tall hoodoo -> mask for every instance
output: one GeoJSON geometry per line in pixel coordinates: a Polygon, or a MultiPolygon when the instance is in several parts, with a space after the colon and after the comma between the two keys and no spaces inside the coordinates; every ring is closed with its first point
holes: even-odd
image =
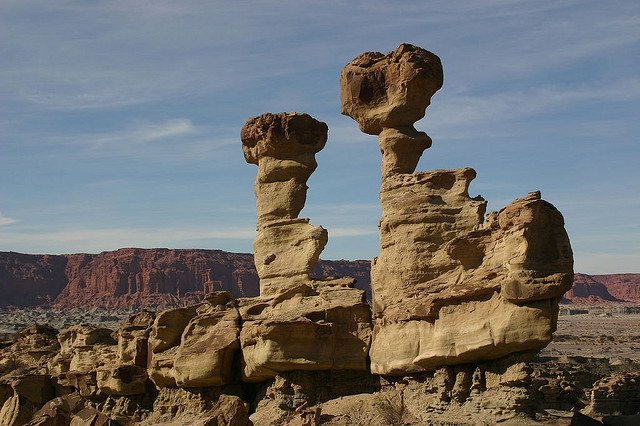
{"type": "Polygon", "coordinates": [[[364,133],[377,135],[382,156],[382,181],[380,193],[382,216],[379,223],[381,243],[380,254],[372,263],[372,288],[374,296],[374,337],[370,353],[372,373],[399,374],[433,369],[440,366],[484,361],[516,352],[541,348],[550,342],[555,327],[560,296],[571,286],[573,259],[562,216],[552,205],[542,200],[538,191],[516,201],[497,213],[491,212],[484,221],[486,201],[479,196],[471,198],[467,190],[476,173],[471,169],[414,172],[422,152],[431,146],[431,140],[425,133],[415,130],[413,123],[423,117],[433,95],[443,84],[442,66],[437,55],[415,46],[403,44],[387,55],[369,52],[361,55],[345,66],[341,74],[342,113],[355,119],[364,133]]]}
{"type": "Polygon", "coordinates": [[[255,264],[260,278],[260,292],[261,296],[278,295],[310,280],[309,275],[328,239],[326,229],[309,225],[309,219],[297,218],[306,201],[307,180],[316,168],[315,154],[323,148],[327,140],[327,127],[325,123],[316,120],[307,114],[287,113],[273,114],[268,113],[247,120],[241,131],[242,148],[247,162],[259,166],[254,186],[258,216],[257,229],[258,233],[254,243],[255,264]]]}
{"type": "Polygon", "coordinates": [[[306,182],[316,167],[315,154],[323,148],[327,140],[327,125],[305,114],[289,113],[267,114],[247,120],[241,131],[242,146],[246,162],[259,165],[255,185],[258,218],[257,236],[254,242],[254,258],[260,281],[260,297],[240,300],[239,310],[242,321],[240,340],[243,357],[243,378],[249,381],[259,381],[274,377],[280,372],[298,370],[366,370],[371,331],[371,313],[362,291],[353,288],[355,280],[351,278],[336,278],[314,279],[309,275],[328,239],[327,231],[321,227],[312,226],[307,219],[297,218],[306,200],[306,182]]]}

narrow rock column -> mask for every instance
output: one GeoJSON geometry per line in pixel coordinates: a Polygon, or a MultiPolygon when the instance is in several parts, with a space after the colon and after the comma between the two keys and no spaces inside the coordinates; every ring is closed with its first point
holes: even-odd
{"type": "Polygon", "coordinates": [[[345,66],[341,74],[342,113],[351,117],[358,122],[361,131],[373,135],[378,135],[378,142],[382,157],[382,181],[380,193],[382,216],[379,224],[381,236],[381,253],[372,266],[372,289],[374,296],[374,311],[378,317],[382,316],[385,306],[408,297],[407,287],[418,283],[425,278],[421,273],[428,254],[424,241],[430,236],[418,234],[438,232],[430,228],[426,217],[429,213],[427,206],[429,200],[411,193],[403,179],[410,179],[424,150],[430,147],[432,142],[428,134],[414,129],[414,123],[423,117],[433,94],[443,85],[443,73],[440,59],[434,54],[418,47],[403,43],[394,51],[386,55],[376,52],[364,53],[345,66]],[[415,227],[424,223],[417,235],[415,227]]]}
{"type": "Polygon", "coordinates": [[[307,188],[306,182],[316,167],[315,154],[323,148],[327,139],[327,126],[306,114],[282,113],[264,115],[248,120],[240,133],[246,162],[259,165],[255,185],[258,215],[257,234],[254,244],[254,258],[260,281],[260,297],[239,299],[239,308],[242,325],[240,340],[242,352],[243,380],[253,382],[268,380],[285,371],[350,370],[366,370],[371,334],[371,312],[363,291],[353,288],[355,279],[347,277],[311,278],[309,275],[327,241],[327,231],[321,227],[312,226],[307,219],[297,218],[305,202],[307,188]]]}
{"type": "Polygon", "coordinates": [[[267,114],[249,119],[242,128],[241,135],[243,152],[247,162],[259,166],[254,186],[257,206],[257,236],[254,242],[254,260],[260,280],[260,296],[272,296],[285,293],[309,281],[309,273],[317,262],[328,238],[326,229],[309,224],[309,218],[297,218],[305,203],[307,187],[306,182],[317,166],[314,155],[323,148],[327,140],[327,125],[306,114],[291,113],[267,114]]]}

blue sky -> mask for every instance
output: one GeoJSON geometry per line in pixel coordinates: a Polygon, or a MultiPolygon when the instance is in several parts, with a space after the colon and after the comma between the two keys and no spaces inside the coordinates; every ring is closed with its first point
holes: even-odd
{"type": "Polygon", "coordinates": [[[319,166],[309,182],[310,189],[303,215],[328,229],[330,240],[323,258],[369,259],[378,253],[378,236],[380,157],[375,138],[359,133],[355,121],[340,115],[339,72],[343,66],[363,51],[392,51],[401,41],[415,44],[439,54],[445,67],[445,85],[433,98],[426,117],[415,125],[433,138],[433,147],[425,152],[418,170],[472,166],[479,172],[470,192],[487,198],[492,211],[536,189],[563,212],[576,258],[576,270],[588,273],[640,272],[640,149],[637,142],[640,131],[640,3],[636,1],[322,1],[63,1],[0,0],[0,249],[32,253],[98,252],[123,247],[217,248],[249,253],[255,230],[255,205],[252,189],[256,168],[244,162],[238,132],[247,118],[267,112],[295,111],[308,113],[329,125],[329,142],[317,158],[319,166]]]}

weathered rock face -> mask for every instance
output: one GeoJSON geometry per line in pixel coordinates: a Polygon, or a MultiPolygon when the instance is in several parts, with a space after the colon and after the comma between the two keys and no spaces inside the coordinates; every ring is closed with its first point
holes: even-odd
{"type": "Polygon", "coordinates": [[[579,274],[574,274],[574,281],[572,286],[563,297],[562,303],[569,303],[581,305],[603,305],[621,303],[627,302],[614,296],[609,291],[607,286],[589,275],[579,274]]]}
{"type": "MultiPolygon", "coordinates": [[[[590,393],[590,400],[589,413],[599,415],[632,415],[640,413],[640,371],[635,373],[615,374],[601,379],[594,383],[590,393]]],[[[640,419],[635,418],[636,421],[640,419]]]]}
{"type": "Polygon", "coordinates": [[[259,166],[254,186],[258,213],[257,236],[254,242],[254,259],[260,282],[260,295],[277,295],[308,281],[309,274],[317,262],[320,254],[327,242],[327,232],[323,228],[310,225],[308,219],[299,219],[298,215],[304,206],[307,188],[306,182],[317,166],[314,155],[323,148],[327,139],[327,126],[306,114],[286,113],[268,114],[249,119],[242,128],[241,134],[243,151],[247,162],[259,166]]]}
{"type": "Polygon", "coordinates": [[[640,302],[640,274],[621,274],[599,275],[594,275],[593,278],[597,281],[603,283],[611,294],[616,298],[631,301],[640,302]]]}
{"type": "MultiPolygon", "coordinates": [[[[0,252],[0,305],[26,306],[55,304],[60,309],[74,308],[83,309],[95,307],[118,308],[144,308],[161,309],[199,303],[206,294],[212,291],[228,291],[236,297],[253,297],[259,295],[259,281],[252,254],[198,249],[181,250],[128,248],[94,255],[86,254],[54,255],[28,255],[10,252],[0,252]]],[[[357,287],[370,294],[370,261],[327,261],[319,260],[312,271],[312,276],[352,276],[358,279],[357,287]]]]}
{"type": "Polygon", "coordinates": [[[250,255],[227,253],[214,250],[123,249],[96,255],[70,255],[66,267],[68,283],[62,292],[56,297],[56,306],[61,307],[80,307],[95,306],[118,307],[162,307],[189,303],[194,304],[199,302],[205,294],[215,291],[228,291],[238,296],[257,294],[257,282],[250,255]]]}
{"type": "Polygon", "coordinates": [[[442,67],[436,55],[414,46],[402,45],[390,54],[365,53],[346,66],[341,75],[343,113],[355,119],[363,132],[379,135],[379,147],[382,154],[381,218],[379,223],[381,236],[380,256],[372,262],[372,286],[375,322],[373,343],[370,352],[372,372],[380,374],[402,374],[433,369],[440,366],[483,361],[530,349],[540,349],[550,342],[555,326],[560,296],[571,286],[573,259],[562,216],[552,205],[542,200],[539,193],[532,193],[497,212],[490,213],[484,221],[486,202],[480,197],[471,198],[467,190],[476,173],[472,168],[414,173],[422,152],[432,144],[427,134],[414,130],[413,123],[423,117],[432,95],[442,86],[442,67]]]}
{"type": "Polygon", "coordinates": [[[431,52],[409,44],[401,44],[395,51],[385,55],[378,52],[365,52],[342,69],[341,78],[342,113],[351,117],[357,121],[362,131],[369,134],[378,135],[385,129],[402,129],[408,127],[413,127],[413,123],[424,117],[426,107],[430,104],[431,96],[442,87],[443,81],[442,65],[439,58],[431,52]]]}
{"type": "Polygon", "coordinates": [[[327,139],[327,126],[305,114],[287,113],[267,114],[246,121],[241,133],[246,162],[258,165],[255,189],[258,216],[257,235],[254,245],[254,258],[260,281],[260,297],[240,300],[240,315],[242,319],[240,338],[243,356],[243,378],[248,381],[260,381],[274,377],[280,372],[295,370],[365,370],[371,332],[370,313],[363,291],[354,289],[354,279],[311,279],[310,274],[329,238],[325,229],[309,225],[309,219],[297,218],[306,200],[306,181],[317,166],[314,155],[324,147],[327,139]]]}
{"type": "Polygon", "coordinates": [[[220,292],[208,296],[204,303],[196,307],[179,308],[163,311],[156,318],[151,328],[149,340],[149,377],[158,386],[202,387],[207,386],[220,386],[230,381],[233,376],[232,366],[239,349],[239,315],[235,301],[230,293],[220,292]]]}
{"type": "Polygon", "coordinates": [[[10,252],[0,253],[0,307],[7,305],[30,306],[52,302],[64,288],[67,284],[67,278],[65,274],[66,256],[44,255],[29,255],[10,252]]]}
{"type": "Polygon", "coordinates": [[[366,370],[368,352],[371,336],[371,313],[363,292],[352,288],[353,279],[335,279],[315,280],[281,297],[263,297],[240,300],[240,311],[243,322],[240,338],[243,352],[243,377],[248,381],[262,381],[276,376],[279,372],[297,370],[366,370]]]}

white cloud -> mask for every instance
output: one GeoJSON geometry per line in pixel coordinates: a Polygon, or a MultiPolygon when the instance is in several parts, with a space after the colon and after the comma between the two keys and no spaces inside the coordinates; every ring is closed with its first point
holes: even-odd
{"type": "Polygon", "coordinates": [[[3,226],[12,224],[16,222],[16,220],[9,217],[3,216],[1,212],[0,213],[0,226],[3,226]]]}
{"type": "Polygon", "coordinates": [[[564,89],[556,87],[536,87],[529,90],[504,92],[498,92],[482,95],[477,95],[462,93],[445,94],[435,102],[427,111],[427,116],[418,125],[418,129],[422,125],[445,132],[449,135],[455,135],[460,126],[473,126],[479,124],[491,124],[508,122],[540,113],[547,113],[567,108],[569,106],[591,102],[604,103],[636,100],[640,99],[640,79],[619,80],[610,86],[592,87],[580,87],[569,89],[564,89]]]}
{"type": "Polygon", "coordinates": [[[117,131],[112,133],[90,134],[73,137],[73,142],[85,144],[93,148],[102,148],[113,149],[156,141],[181,136],[192,135],[201,131],[188,119],[184,118],[176,118],[157,123],[141,123],[132,128],[122,131],[117,131]]]}

